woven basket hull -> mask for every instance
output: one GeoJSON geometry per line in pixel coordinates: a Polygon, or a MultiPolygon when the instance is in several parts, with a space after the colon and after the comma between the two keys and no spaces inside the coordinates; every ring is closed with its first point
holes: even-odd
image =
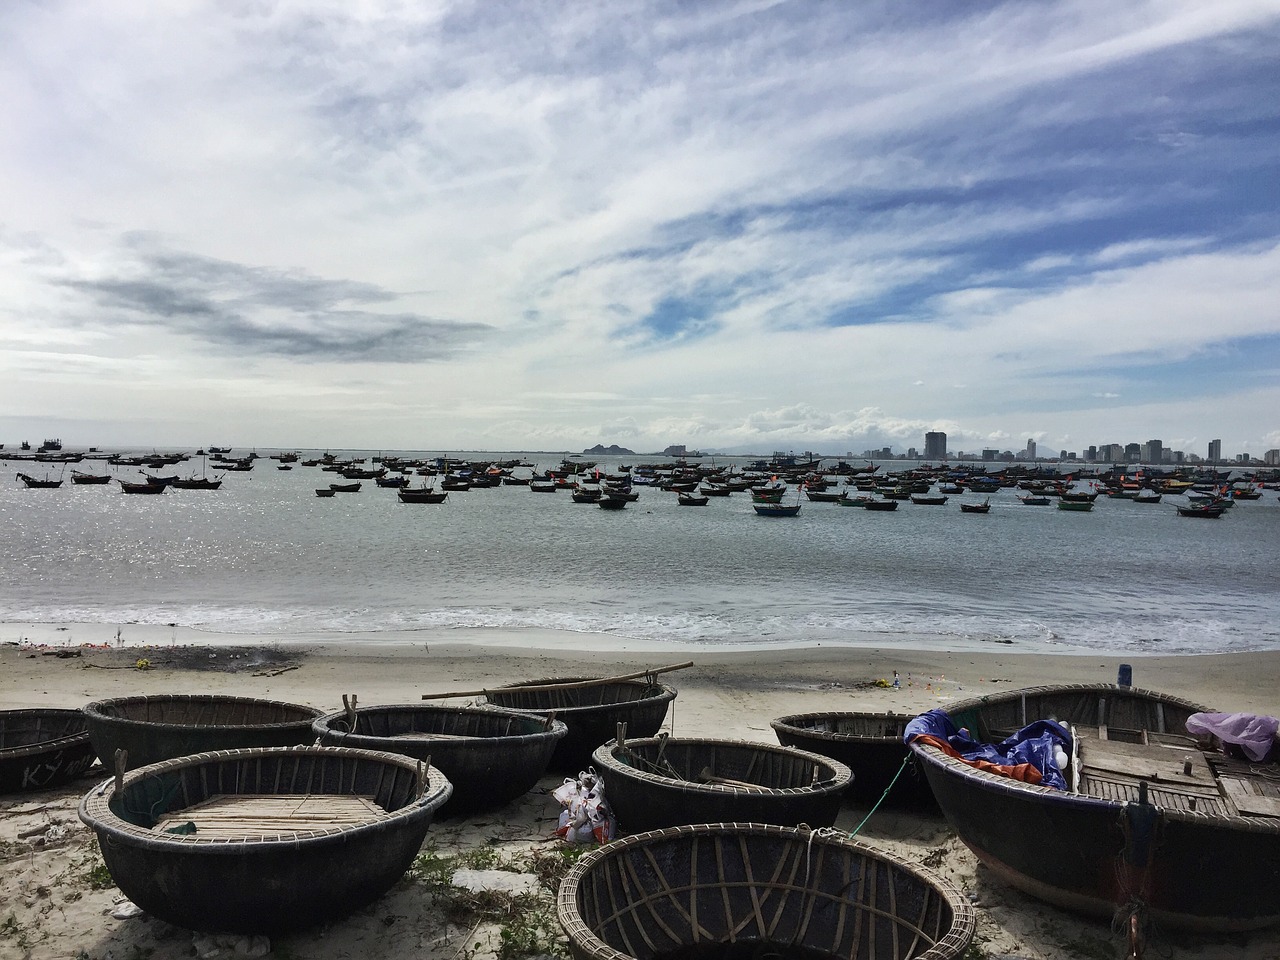
{"type": "Polygon", "coordinates": [[[571,680],[537,680],[489,690],[486,695],[488,702],[499,707],[536,712],[545,715],[554,711],[556,719],[566,723],[567,735],[556,745],[549,769],[571,773],[580,771],[590,763],[593,751],[600,745],[614,739],[618,722],[626,722],[629,735],[639,737],[653,736],[661,728],[669,706],[678,693],[673,686],[660,683],[649,683],[643,680],[619,681],[566,690],[522,690],[520,687],[575,682],[571,680]]]}
{"type": "Polygon", "coordinates": [[[793,715],[770,721],[780,744],[820,754],[845,763],[853,772],[854,778],[845,798],[857,804],[871,805],[883,799],[890,806],[937,808],[927,780],[916,763],[909,761],[911,755],[902,738],[910,716],[895,714],[831,712],[793,715]],[[892,787],[885,797],[885,789],[892,787]]]}
{"type": "Polygon", "coordinates": [[[593,755],[594,765],[604,781],[605,794],[622,829],[630,833],[700,823],[730,821],[767,823],[788,826],[804,823],[814,827],[831,826],[838,815],[842,797],[851,780],[850,768],[830,758],[792,748],[734,741],[696,739],[652,738],[634,741],[628,738],[624,752],[614,742],[600,746],[593,755]],[[758,785],[758,790],[721,783],[703,782],[703,775],[758,785]]]}
{"type": "Polygon", "coordinates": [[[406,705],[356,709],[355,730],[348,732],[348,715],[340,711],[315,720],[312,728],[323,744],[390,751],[429,761],[446,775],[455,788],[452,797],[440,814],[501,806],[528,792],[546,772],[556,745],[568,732],[560,720],[548,727],[543,719],[519,711],[428,705],[406,705]],[[431,739],[432,735],[456,739],[431,739]]]}
{"type": "Polygon", "coordinates": [[[306,744],[314,739],[311,725],[324,711],[310,707],[276,701],[217,695],[136,696],[93,702],[84,707],[93,748],[104,765],[113,770],[115,749],[127,750],[129,770],[170,759],[209,751],[306,744]]]}
{"type": "MultiPolygon", "coordinates": [[[[1158,811],[1149,861],[1136,865],[1124,854],[1130,845],[1123,826],[1127,800],[1061,792],[986,773],[945,755],[939,748],[918,743],[911,745],[927,776],[940,806],[960,838],[995,875],[1035,897],[1072,911],[1109,919],[1136,895],[1157,926],[1214,931],[1248,930],[1280,924],[1280,822],[1273,817],[1212,815],[1170,806],[1148,808],[1158,811]]],[[[1106,685],[1034,688],[960,703],[947,712],[985,741],[1024,721],[1049,716],[1081,728],[1106,723],[1111,739],[1139,730],[1185,732],[1186,717],[1205,708],[1167,695],[1106,685]]]]}
{"type": "Polygon", "coordinates": [[[79,817],[95,830],[106,866],[122,892],[149,913],[168,922],[194,930],[248,934],[277,934],[336,919],[379,898],[403,875],[418,852],[436,812],[448,798],[452,787],[441,773],[432,770],[420,798],[416,762],[401,755],[326,747],[296,747],[226,751],[202,754],[147,766],[127,774],[122,792],[109,779],[83,798],[79,817]],[[177,813],[214,795],[287,794],[371,796],[388,813],[359,824],[283,835],[276,839],[230,840],[201,839],[200,834],[176,835],[150,829],[157,813],[177,813]]]}
{"type": "Polygon", "coordinates": [[[556,910],[576,960],[648,960],[728,943],[793,946],[814,956],[857,957],[861,960],[953,960],[966,951],[974,932],[974,909],[948,881],[848,839],[815,835],[806,830],[754,824],[711,824],[662,830],[628,837],[595,850],[576,863],[560,887],[556,910]]]}
{"type": "Polygon", "coordinates": [[[0,711],[0,793],[4,794],[49,788],[63,784],[80,775],[94,763],[95,755],[89,737],[85,718],[81,711],[68,709],[26,709],[0,711]]]}

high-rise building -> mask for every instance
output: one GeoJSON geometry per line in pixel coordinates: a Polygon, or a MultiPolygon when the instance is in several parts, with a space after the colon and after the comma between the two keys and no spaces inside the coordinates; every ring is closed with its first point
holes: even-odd
{"type": "Polygon", "coordinates": [[[1035,460],[1037,455],[1037,445],[1035,439],[1028,439],[1026,446],[1026,459],[1031,460],[1035,460]]]}
{"type": "Polygon", "coordinates": [[[945,432],[926,432],[925,437],[924,460],[945,459],[947,454],[947,437],[945,432]]]}
{"type": "Polygon", "coordinates": [[[1151,464],[1159,464],[1163,462],[1163,445],[1161,440],[1150,440],[1142,446],[1142,453],[1141,458],[1144,463],[1151,464]]]}
{"type": "Polygon", "coordinates": [[[1222,441],[1219,439],[1214,439],[1209,442],[1207,459],[1212,462],[1221,461],[1221,445],[1222,441]]]}

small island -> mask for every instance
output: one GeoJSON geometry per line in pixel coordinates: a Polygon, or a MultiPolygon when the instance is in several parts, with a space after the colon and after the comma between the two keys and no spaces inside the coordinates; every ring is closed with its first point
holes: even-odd
{"type": "Polygon", "coordinates": [[[631,456],[635,455],[634,451],[619,446],[615,444],[607,446],[600,444],[582,451],[584,455],[601,456],[631,456]]]}

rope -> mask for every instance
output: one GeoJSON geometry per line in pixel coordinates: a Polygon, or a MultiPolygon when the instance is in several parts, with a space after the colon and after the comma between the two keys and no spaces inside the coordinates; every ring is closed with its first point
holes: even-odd
{"type": "Polygon", "coordinates": [[[861,830],[876,812],[912,759],[909,753],[904,756],[902,764],[894,775],[880,797],[853,831],[849,833],[850,838],[856,837],[861,830]]]}

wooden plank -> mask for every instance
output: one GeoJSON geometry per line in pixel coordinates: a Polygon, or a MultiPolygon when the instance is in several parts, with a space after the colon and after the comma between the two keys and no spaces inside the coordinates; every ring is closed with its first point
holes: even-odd
{"type": "Polygon", "coordinates": [[[1280,799],[1253,795],[1246,796],[1234,796],[1235,805],[1242,815],[1252,816],[1280,817],[1280,799]]]}
{"type": "Polygon", "coordinates": [[[1201,753],[1173,751],[1163,747],[1146,747],[1136,744],[1124,744],[1114,741],[1087,741],[1081,745],[1081,762],[1086,770],[1092,769],[1141,779],[1191,785],[1212,785],[1216,791],[1214,774],[1201,753]],[[1190,771],[1184,772],[1189,761],[1190,771]]]}

